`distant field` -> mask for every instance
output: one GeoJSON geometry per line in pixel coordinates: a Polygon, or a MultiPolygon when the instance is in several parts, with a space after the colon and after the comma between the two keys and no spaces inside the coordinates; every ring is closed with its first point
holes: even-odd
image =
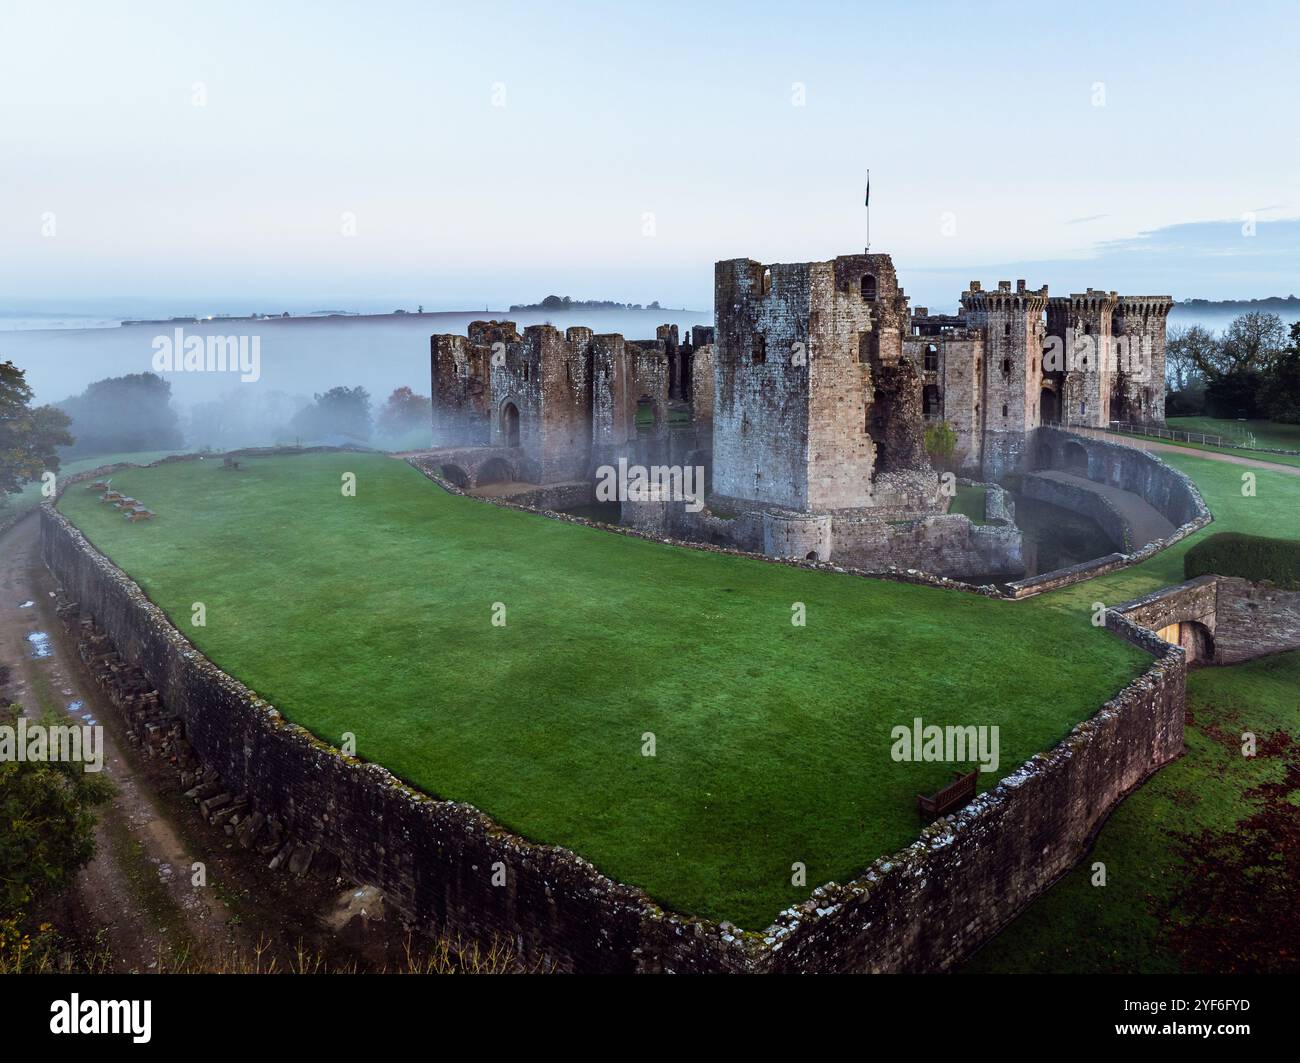
{"type": "Polygon", "coordinates": [[[1244,445],[1248,443],[1255,448],[1278,449],[1300,451],[1300,425],[1285,424],[1266,420],[1240,420],[1203,417],[1184,417],[1180,418],[1169,418],[1167,422],[1170,428],[1187,432],[1216,434],[1233,440],[1244,445]]]}
{"type": "Polygon", "coordinates": [[[243,473],[200,461],[118,473],[114,482],[160,514],[154,522],[128,525],[86,491],[72,488],[60,505],[214,660],[328,742],[355,732],[359,753],[434,794],[471,802],[524,836],[572,847],[616,879],[641,886],[668,907],[760,929],[819,882],[846,880],[917,835],[915,795],[949,781],[947,764],[899,764],[890,760],[890,727],[912,721],[1000,725],[1001,770],[980,777],[981,789],[1057,741],[1145,667],[1150,658],[1091,624],[1089,604],[1050,597],[1015,603],[947,591],[806,570],[613,535],[447,494],[401,462],[368,454],[321,454],[249,461],[243,473]],[[206,603],[207,628],[189,626],[194,601],[206,603]],[[341,496],[340,476],[357,473],[357,497],[341,496]],[[808,886],[790,885],[795,861],[806,864],[808,886]],[[793,603],[805,604],[807,627],[791,625],[793,603]],[[506,626],[492,626],[494,602],[505,606],[506,626]],[[656,756],[641,755],[647,731],[655,736],[656,756]]]}
{"type": "MultiPolygon", "coordinates": [[[[117,453],[63,462],[57,475],[62,478],[102,466],[125,462],[144,465],[177,452],[164,450],[160,451],[117,453]]],[[[0,506],[0,519],[17,512],[29,510],[41,502],[41,486],[38,481],[26,485],[20,494],[9,496],[0,506]]]]}

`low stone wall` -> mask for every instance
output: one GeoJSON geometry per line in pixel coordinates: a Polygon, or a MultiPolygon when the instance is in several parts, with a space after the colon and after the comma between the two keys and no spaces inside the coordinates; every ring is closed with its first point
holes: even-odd
{"type": "Polygon", "coordinates": [[[1201,624],[1213,638],[1213,654],[1205,664],[1232,665],[1276,653],[1300,649],[1300,591],[1284,591],[1269,583],[1253,583],[1241,578],[1206,575],[1173,587],[1163,588],[1148,595],[1113,607],[1133,622],[1153,631],[1191,621],[1201,624]]]}
{"type": "Polygon", "coordinates": [[[834,557],[865,572],[891,566],[960,575],[1014,576],[1024,573],[1021,532],[1012,523],[976,524],[962,514],[946,514],[895,524],[849,518],[836,518],[833,525],[834,557]]]}
{"type": "Polygon", "coordinates": [[[1057,506],[1083,515],[1094,521],[1105,533],[1111,544],[1126,552],[1133,547],[1131,530],[1128,523],[1116,507],[1105,497],[1084,487],[1038,476],[1031,472],[1020,477],[1020,492],[1023,496],[1057,506]]]}
{"type": "Polygon", "coordinates": [[[1215,647],[1214,664],[1232,664],[1270,654],[1300,649],[1300,591],[1281,590],[1271,583],[1255,583],[1236,577],[1215,577],[1217,584],[1215,647]]]}
{"type": "Polygon", "coordinates": [[[1115,443],[1054,428],[1036,428],[1036,468],[1073,472],[1099,483],[1109,483],[1140,495],[1176,525],[1173,534],[1153,541],[1133,552],[1119,552],[1069,567],[1012,582],[1005,588],[1010,597],[1023,598],[1059,588],[1138,564],[1211,523],[1212,517],[1193,481],[1152,454],[1115,443]],[[1071,466],[1071,456],[1084,458],[1071,466]]]}
{"type": "Polygon", "coordinates": [[[1098,483],[1108,484],[1138,495],[1162,514],[1177,528],[1208,518],[1208,511],[1193,481],[1152,454],[1129,446],[1050,427],[1035,429],[1034,470],[1048,469],[1078,474],[1098,483]],[[1080,451],[1086,460],[1086,464],[1079,464],[1080,451]]]}
{"type": "Polygon", "coordinates": [[[764,969],[777,972],[927,972],[951,970],[993,936],[1082,857],[1114,805],[1183,749],[1185,661],[1182,649],[1170,646],[1116,613],[1106,618],[1109,629],[1156,656],[1150,668],[1052,750],[1038,755],[959,812],[926,828],[917,842],[895,855],[876,861],[863,877],[844,885],[830,884],[817,889],[808,903],[786,912],[767,933],[764,969]]]}

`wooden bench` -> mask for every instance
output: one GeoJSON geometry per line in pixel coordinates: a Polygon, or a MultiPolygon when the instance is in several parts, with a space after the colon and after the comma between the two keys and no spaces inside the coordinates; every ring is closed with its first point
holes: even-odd
{"type": "Polygon", "coordinates": [[[128,496],[120,496],[111,503],[115,508],[122,510],[131,508],[140,504],[138,499],[128,496]]]}
{"type": "Polygon", "coordinates": [[[115,503],[123,497],[120,492],[110,489],[101,494],[99,501],[104,502],[115,503]]]}
{"type": "Polygon", "coordinates": [[[957,772],[955,781],[929,797],[917,794],[918,811],[924,817],[935,818],[943,816],[973,800],[976,793],[977,770],[967,773],[957,772]]]}
{"type": "Polygon", "coordinates": [[[144,507],[138,505],[124,511],[123,516],[129,522],[134,522],[151,519],[156,516],[155,512],[144,507]]]}
{"type": "Polygon", "coordinates": [[[237,471],[241,469],[241,465],[239,461],[227,456],[223,458],[222,467],[224,469],[235,470],[237,471]]]}
{"type": "Polygon", "coordinates": [[[88,490],[97,490],[103,492],[110,490],[111,480],[102,480],[90,483],[87,487],[88,490]]]}

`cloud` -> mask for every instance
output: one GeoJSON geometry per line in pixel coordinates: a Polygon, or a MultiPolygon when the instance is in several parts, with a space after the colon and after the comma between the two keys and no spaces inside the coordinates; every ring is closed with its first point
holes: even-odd
{"type": "Polygon", "coordinates": [[[973,277],[987,284],[996,280],[1026,278],[1032,288],[1047,282],[1053,294],[1066,294],[1090,287],[1132,294],[1168,294],[1179,300],[1190,298],[1224,299],[1287,296],[1300,288],[1300,218],[1256,219],[1252,227],[1242,220],[1204,221],[1181,223],[1095,244],[1089,253],[1078,258],[1007,262],[938,269],[901,269],[914,302],[939,306],[954,303],[973,277]]]}

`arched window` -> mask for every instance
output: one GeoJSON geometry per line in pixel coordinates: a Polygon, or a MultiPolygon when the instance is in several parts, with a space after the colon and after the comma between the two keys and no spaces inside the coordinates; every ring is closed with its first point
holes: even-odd
{"type": "Polygon", "coordinates": [[[752,364],[757,365],[765,364],[766,358],[766,349],[765,338],[762,334],[757,334],[753,337],[751,355],[752,353],[752,364]]]}
{"type": "Polygon", "coordinates": [[[1008,357],[1003,359],[1002,364],[1002,372],[1005,377],[1011,375],[1012,365],[1011,359],[1008,357]]]}
{"type": "Polygon", "coordinates": [[[761,280],[761,294],[766,295],[770,293],[772,281],[772,273],[770,267],[764,269],[761,280]]]}
{"type": "Polygon", "coordinates": [[[868,274],[862,276],[861,281],[861,294],[864,300],[874,302],[877,298],[877,281],[874,275],[868,274]]]}

